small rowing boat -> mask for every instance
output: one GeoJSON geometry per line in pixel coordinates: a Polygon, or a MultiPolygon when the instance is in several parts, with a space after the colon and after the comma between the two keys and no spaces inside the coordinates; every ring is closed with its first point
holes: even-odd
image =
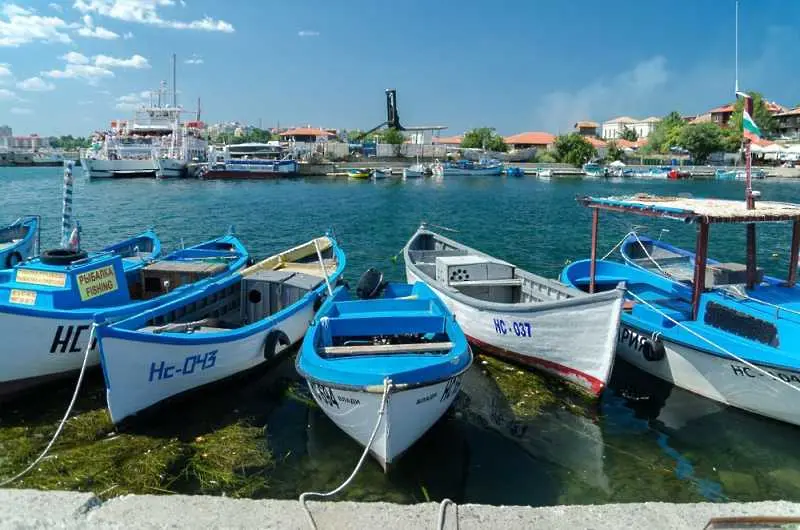
{"type": "Polygon", "coordinates": [[[369,450],[385,469],[424,434],[447,410],[459,392],[462,375],[472,364],[472,355],[464,334],[446,307],[425,284],[383,283],[381,274],[371,269],[361,278],[358,291],[363,299],[354,299],[345,287],[339,287],[320,309],[306,334],[296,365],[298,371],[307,381],[313,397],[329,418],[346,433],[369,450]]]}
{"type": "Polygon", "coordinates": [[[18,219],[6,227],[0,230],[0,268],[10,268],[20,263],[29,258],[34,257],[38,252],[39,228],[39,220],[38,216],[27,216],[18,219]]]}
{"type": "Polygon", "coordinates": [[[368,169],[351,168],[347,170],[347,174],[348,178],[352,179],[363,180],[371,178],[371,171],[368,169]]]}
{"type": "MultiPolygon", "coordinates": [[[[161,257],[161,245],[155,233],[148,231],[138,236],[121,242],[96,253],[77,252],[61,249],[46,251],[39,257],[0,273],[0,336],[4,336],[5,346],[0,353],[0,396],[52,379],[65,376],[80,369],[89,343],[92,325],[96,316],[102,312],[107,321],[122,319],[201,288],[212,278],[242,268],[248,260],[248,254],[239,240],[230,234],[161,257]]],[[[94,340],[88,352],[87,366],[94,366],[100,362],[94,340]]]]}
{"type": "Polygon", "coordinates": [[[281,351],[301,340],[329,285],[339,279],[345,266],[345,254],[332,237],[321,237],[275,255],[241,271],[217,279],[203,288],[122,321],[99,327],[97,331],[107,390],[107,401],[112,420],[116,423],[167,399],[254,368],[275,358],[281,351]]]}
{"type": "Polygon", "coordinates": [[[423,224],[411,238],[404,249],[407,282],[424,282],[442,299],[455,316],[471,343],[493,355],[535,367],[557,376],[593,396],[598,396],[606,386],[612,367],[624,290],[620,288],[591,296],[581,291],[531,273],[426,229],[423,224]]]}

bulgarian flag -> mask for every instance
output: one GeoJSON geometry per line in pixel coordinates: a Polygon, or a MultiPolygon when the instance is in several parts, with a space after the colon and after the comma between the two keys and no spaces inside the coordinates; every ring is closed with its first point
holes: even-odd
{"type": "Polygon", "coordinates": [[[743,110],[743,133],[744,137],[752,141],[761,138],[761,132],[755,122],[746,110],[743,110]]]}

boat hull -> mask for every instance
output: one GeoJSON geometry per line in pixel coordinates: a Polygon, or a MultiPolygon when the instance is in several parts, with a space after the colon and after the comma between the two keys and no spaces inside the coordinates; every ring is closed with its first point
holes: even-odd
{"type": "Polygon", "coordinates": [[[175,159],[164,158],[166,159],[160,159],[156,161],[157,166],[156,177],[160,179],[177,178],[184,178],[187,174],[186,162],[175,159]]]}
{"type": "MultiPolygon", "coordinates": [[[[405,390],[391,392],[375,438],[369,450],[385,469],[390,465],[434,425],[448,409],[460,390],[462,375],[458,375],[446,380],[405,390]]],[[[382,390],[370,392],[339,388],[324,382],[309,380],[308,385],[315,400],[329,418],[348,435],[365,447],[375,426],[383,397],[382,390]]]]}
{"type": "Polygon", "coordinates": [[[465,169],[434,166],[433,171],[433,175],[442,177],[463,176],[498,176],[502,174],[503,169],[500,165],[486,168],[465,169]]]}
{"type": "MultiPolygon", "coordinates": [[[[479,308],[460,301],[437,289],[434,285],[428,284],[456,317],[459,324],[472,344],[494,355],[540,369],[573,384],[593,396],[599,396],[605,388],[612,369],[622,303],[622,292],[616,297],[591,300],[576,304],[571,300],[562,307],[547,310],[507,311],[479,308]]],[[[407,266],[406,274],[408,283],[423,281],[407,266]]]]}
{"type": "MultiPolygon", "coordinates": [[[[0,336],[4,337],[4,354],[0,356],[0,396],[6,395],[26,386],[30,386],[38,381],[55,378],[73,373],[81,368],[90,333],[92,322],[91,318],[76,319],[39,317],[4,312],[0,314],[0,336]]],[[[96,366],[99,362],[96,343],[88,355],[87,367],[96,366]]]]}
{"type": "Polygon", "coordinates": [[[255,163],[251,164],[239,163],[220,164],[210,167],[205,171],[201,173],[201,178],[206,179],[269,179],[295,176],[298,172],[299,167],[297,162],[293,160],[286,161],[276,161],[273,163],[255,163]]]}
{"type": "MultiPolygon", "coordinates": [[[[265,344],[267,336],[275,330],[285,334],[291,345],[301,340],[313,315],[313,304],[309,302],[292,314],[274,321],[272,325],[249,335],[236,337],[235,333],[226,338],[222,333],[220,339],[186,340],[175,339],[174,343],[149,341],[137,340],[116,336],[102,336],[100,347],[104,375],[106,380],[108,408],[113,422],[118,423],[133,415],[168,399],[235,375],[253,368],[272,359],[274,355],[265,355],[265,344]]],[[[276,347],[276,354],[289,345],[276,347]]]]}
{"type": "Polygon", "coordinates": [[[652,333],[623,322],[620,330],[617,352],[620,357],[642,370],[677,386],[712,400],[761,415],[800,426],[800,394],[788,385],[800,386],[800,372],[763,366],[759,367],[784,382],[778,381],[751,367],[733,359],[704,352],[682,344],[663,339],[665,354],[663,359],[649,362],[643,355],[644,341],[650,338],[652,333]]]}
{"type": "Polygon", "coordinates": [[[420,178],[424,177],[424,175],[422,171],[412,169],[408,168],[404,168],[402,174],[404,179],[416,178],[420,178]]]}
{"type": "Polygon", "coordinates": [[[154,177],[158,169],[157,161],[150,158],[146,159],[129,159],[115,160],[93,159],[81,159],[81,164],[86,175],[90,178],[96,179],[101,178],[131,178],[154,177]]]}

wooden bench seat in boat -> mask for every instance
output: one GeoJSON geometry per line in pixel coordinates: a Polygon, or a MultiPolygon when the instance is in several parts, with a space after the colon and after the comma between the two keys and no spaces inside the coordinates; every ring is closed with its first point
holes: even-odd
{"type": "Polygon", "coordinates": [[[452,342],[433,342],[429,343],[391,344],[376,344],[352,346],[330,346],[323,348],[322,354],[329,356],[373,355],[399,353],[445,352],[452,350],[454,346],[452,342]]]}
{"type": "MultiPolygon", "coordinates": [[[[283,263],[279,263],[273,270],[280,271],[285,271],[300,272],[317,276],[323,278],[322,268],[319,262],[300,263],[292,262],[287,262],[283,263]]],[[[331,259],[323,260],[326,271],[330,277],[336,270],[337,266],[336,261],[331,259]]]]}
{"type": "Polygon", "coordinates": [[[225,264],[217,262],[195,261],[158,261],[142,268],[141,275],[143,289],[141,295],[141,299],[148,299],[165,294],[182,285],[195,282],[207,277],[224,272],[227,268],[225,264]]]}

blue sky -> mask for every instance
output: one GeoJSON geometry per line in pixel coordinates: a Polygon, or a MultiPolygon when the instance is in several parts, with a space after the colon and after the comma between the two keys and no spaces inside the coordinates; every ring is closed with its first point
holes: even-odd
{"type": "MultiPolygon", "coordinates": [[[[539,0],[515,1],[345,0],[341,2],[292,0],[48,0],[0,2],[0,124],[9,123],[17,134],[86,134],[116,118],[127,118],[143,93],[169,77],[171,53],[177,53],[179,100],[189,109],[202,96],[205,121],[237,120],[266,126],[308,124],[344,128],[369,128],[385,118],[383,88],[396,87],[401,121],[407,125],[447,125],[452,135],[476,126],[493,126],[503,134],[534,130],[565,132],[577,119],[603,120],[620,115],[659,116],[676,109],[685,114],[698,113],[732,99],[734,71],[734,0],[621,0],[612,3],[578,0],[556,2],[539,0]]],[[[793,0],[741,0],[740,73],[742,87],[763,91],[768,98],[790,106],[800,104],[800,2],[793,0]]]]}

